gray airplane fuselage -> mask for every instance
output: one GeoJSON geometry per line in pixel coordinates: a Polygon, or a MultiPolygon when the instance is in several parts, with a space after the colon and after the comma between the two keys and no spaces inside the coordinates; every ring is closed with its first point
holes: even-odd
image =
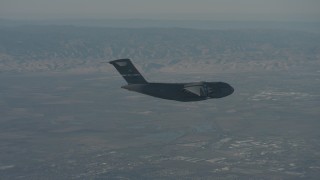
{"type": "Polygon", "coordinates": [[[186,102],[191,101],[199,101],[214,98],[222,98],[232,94],[234,90],[229,84],[222,82],[200,82],[196,83],[158,83],[136,84],[130,84],[121,87],[128,90],[133,91],[152,96],[159,98],[171,100],[182,101],[186,102]],[[200,93],[198,94],[191,93],[185,89],[189,87],[200,88],[200,93]]]}

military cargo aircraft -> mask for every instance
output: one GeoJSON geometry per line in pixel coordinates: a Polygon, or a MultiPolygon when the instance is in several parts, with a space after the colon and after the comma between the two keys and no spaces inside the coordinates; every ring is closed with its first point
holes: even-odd
{"type": "Polygon", "coordinates": [[[130,59],[119,59],[108,62],[113,65],[122,76],[126,80],[128,84],[121,87],[122,88],[144,94],[159,98],[170,100],[180,101],[184,102],[197,101],[205,100],[215,98],[222,98],[232,94],[235,90],[229,84],[222,82],[202,82],[180,83],[163,83],[147,82],[144,78],[134,66],[130,59]]]}

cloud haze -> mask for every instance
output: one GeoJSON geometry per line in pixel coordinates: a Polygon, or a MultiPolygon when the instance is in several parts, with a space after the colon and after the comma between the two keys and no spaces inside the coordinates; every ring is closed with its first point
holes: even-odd
{"type": "Polygon", "coordinates": [[[1,0],[0,5],[0,18],[36,18],[40,19],[53,18],[140,18],[163,19],[191,19],[234,20],[278,20],[301,21],[299,20],[314,21],[320,18],[320,0],[267,0],[200,0],[196,1],[192,0],[129,0],[57,0],[1,0]]]}

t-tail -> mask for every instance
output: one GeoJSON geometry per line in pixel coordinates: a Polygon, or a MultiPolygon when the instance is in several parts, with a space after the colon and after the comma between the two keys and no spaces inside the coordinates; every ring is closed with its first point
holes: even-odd
{"type": "Polygon", "coordinates": [[[127,82],[129,84],[146,84],[148,83],[144,78],[139,72],[130,60],[131,59],[117,59],[119,60],[115,60],[108,62],[113,65],[122,76],[127,82]]]}

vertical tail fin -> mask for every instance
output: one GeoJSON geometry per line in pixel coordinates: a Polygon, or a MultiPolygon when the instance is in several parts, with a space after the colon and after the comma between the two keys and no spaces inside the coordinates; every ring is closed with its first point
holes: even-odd
{"type": "Polygon", "coordinates": [[[123,77],[127,82],[129,84],[144,84],[148,83],[135,67],[132,63],[130,59],[117,59],[119,60],[115,60],[108,62],[111,64],[112,64],[123,77]]]}

